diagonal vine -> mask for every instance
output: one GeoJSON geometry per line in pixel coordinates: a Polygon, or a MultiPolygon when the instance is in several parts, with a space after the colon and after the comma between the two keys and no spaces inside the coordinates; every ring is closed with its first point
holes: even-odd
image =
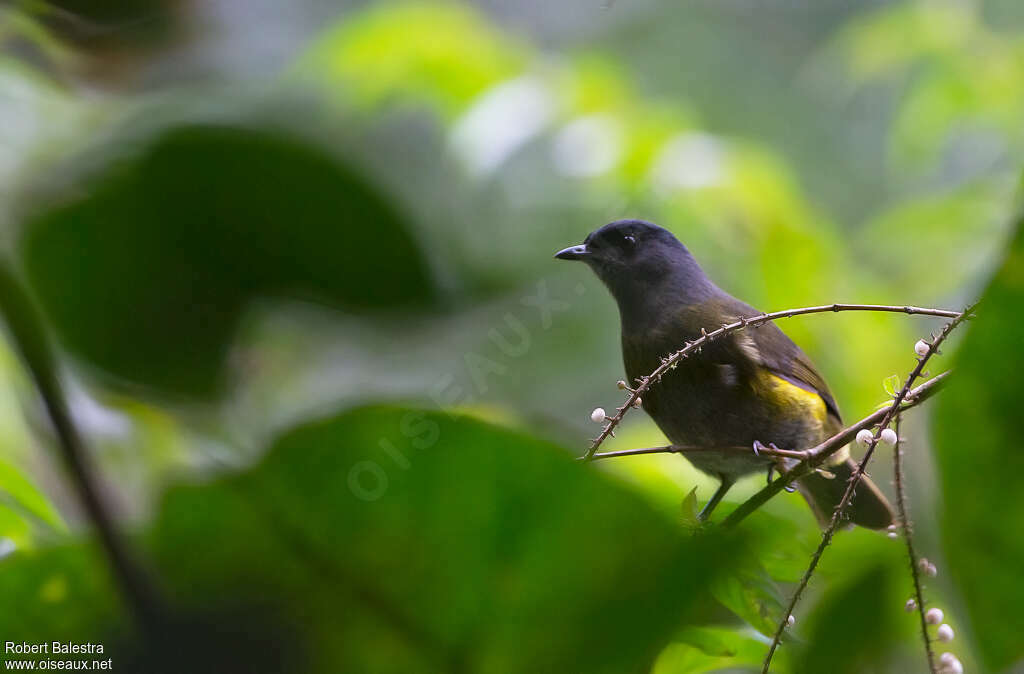
{"type": "Polygon", "coordinates": [[[774,653],[780,642],[788,620],[809,582],[825,550],[830,543],[842,519],[856,487],[859,483],[872,456],[880,440],[881,430],[887,427],[898,413],[903,402],[911,391],[914,383],[921,375],[926,364],[937,351],[940,345],[956,327],[968,318],[976,305],[972,305],[959,314],[944,326],[937,336],[927,346],[927,350],[919,358],[917,364],[892,402],[885,410],[877,431],[873,436],[862,459],[851,477],[826,529],[823,533],[821,542],[812,557],[809,565],[795,591],[774,634],[762,668],[762,674],[768,674],[774,653]]]}
{"type": "Polygon", "coordinates": [[[907,550],[919,621],[929,669],[932,674],[937,672],[934,655],[925,617],[924,600],[917,556],[913,544],[911,524],[907,512],[902,463],[902,449],[903,439],[900,430],[901,417],[897,415],[895,421],[895,428],[898,439],[894,451],[894,476],[896,488],[897,504],[900,525],[907,550]]]}

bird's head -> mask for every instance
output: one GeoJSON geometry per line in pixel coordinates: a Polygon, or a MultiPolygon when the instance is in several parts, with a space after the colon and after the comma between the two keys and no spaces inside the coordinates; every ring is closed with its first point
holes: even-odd
{"type": "Polygon", "coordinates": [[[713,286],[684,245],[668,230],[643,220],[619,220],[606,225],[589,234],[582,244],[564,249],[555,254],[556,259],[584,261],[607,286],[622,308],[625,303],[634,304],[645,296],[663,289],[670,290],[681,300],[689,298],[696,302],[707,296],[713,286]]]}

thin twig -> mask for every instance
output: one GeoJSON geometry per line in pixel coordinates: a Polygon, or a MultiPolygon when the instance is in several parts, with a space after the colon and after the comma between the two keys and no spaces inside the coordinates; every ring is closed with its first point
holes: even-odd
{"type": "Polygon", "coordinates": [[[616,413],[610,417],[601,432],[592,442],[583,460],[591,460],[600,445],[609,437],[628,412],[651,386],[661,380],[664,374],[675,367],[681,360],[708,343],[731,333],[750,327],[756,327],[778,319],[801,315],[817,313],[851,311],[868,311],[900,313],[955,318],[961,314],[955,311],[908,306],[852,304],[832,304],[786,310],[749,317],[744,317],[710,332],[702,331],[702,336],[685,344],[681,349],[662,359],[662,364],[650,374],[639,379],[637,387],[631,390],[625,404],[617,408],[616,413]]]}
{"type": "Polygon", "coordinates": [[[899,520],[907,550],[917,607],[916,608],[919,617],[922,637],[931,674],[937,673],[934,655],[932,648],[925,616],[923,593],[917,559],[913,544],[911,526],[907,513],[902,464],[902,448],[903,440],[900,431],[901,416],[896,415],[894,428],[898,436],[897,444],[894,450],[894,472],[899,520]]]}
{"type": "Polygon", "coordinates": [[[86,512],[97,530],[101,544],[109,559],[115,580],[119,584],[126,603],[143,631],[152,634],[157,630],[161,612],[155,589],[140,565],[125,547],[103,502],[89,466],[85,446],[68,409],[57,374],[56,362],[40,319],[28,294],[7,264],[0,260],[0,313],[10,331],[13,345],[20,351],[44,405],[57,437],[61,457],[86,512]]]}
{"type": "MultiPolygon", "coordinates": [[[[877,424],[885,414],[886,409],[880,409],[851,426],[845,428],[813,448],[801,450],[789,450],[770,447],[760,447],[757,453],[761,455],[790,458],[807,461],[810,468],[817,467],[833,454],[847,444],[861,429],[871,427],[877,424]]],[[[754,455],[754,450],[750,447],[711,447],[680,445],[666,445],[656,447],[631,449],[594,453],[592,460],[664,453],[681,454],[685,455],[710,452],[754,455]]],[[[913,408],[926,400],[939,390],[949,371],[940,374],[912,390],[902,404],[900,411],[913,408]]],[[[797,466],[776,480],[783,483],[775,493],[805,473],[795,473],[801,466],[797,466]]],[[[584,456],[576,460],[585,460],[584,456]]],[[[741,513],[739,519],[746,515],[741,513]]]]}
{"type": "MultiPolygon", "coordinates": [[[[729,447],[709,447],[682,445],[667,445],[657,447],[621,450],[597,453],[592,456],[592,460],[639,455],[665,453],[673,453],[685,455],[710,452],[751,455],[755,453],[752,447],[733,446],[729,447]]],[[[773,456],[791,458],[802,460],[810,458],[809,452],[805,450],[790,450],[767,447],[761,447],[756,453],[763,456],[773,456]]],[[[576,460],[584,460],[586,457],[580,457],[576,460]]]]}
{"type": "Polygon", "coordinates": [[[781,619],[772,640],[762,668],[762,674],[768,674],[772,658],[780,642],[788,620],[809,582],[825,550],[828,546],[844,515],[853,493],[860,481],[879,441],[881,430],[888,426],[894,417],[930,358],[953,329],[969,316],[974,307],[970,306],[943,327],[938,336],[933,339],[924,355],[920,356],[917,364],[885,413],[862,459],[851,477],[816,550],[781,619]]]}
{"type": "MultiPolygon", "coordinates": [[[[729,514],[720,525],[724,527],[733,527],[793,482],[809,474],[834,454],[850,443],[861,429],[876,427],[890,409],[886,407],[878,410],[807,451],[812,458],[788,470],[752,496],[729,514]]],[[[900,408],[901,412],[912,408],[924,402],[938,392],[944,384],[950,372],[946,371],[923,383],[909,392],[900,408]]]]}

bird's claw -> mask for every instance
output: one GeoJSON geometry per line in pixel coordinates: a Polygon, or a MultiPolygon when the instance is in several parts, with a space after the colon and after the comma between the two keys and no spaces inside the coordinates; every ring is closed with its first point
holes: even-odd
{"type": "Polygon", "coordinates": [[[766,445],[757,440],[755,440],[752,445],[753,453],[754,451],[755,456],[760,457],[762,450],[768,449],[775,450],[779,450],[775,443],[770,443],[766,445]]]}
{"type": "MultiPolygon", "coordinates": [[[[778,467],[780,474],[783,474],[783,469],[779,467],[778,462],[782,461],[781,457],[777,457],[777,462],[769,464],[767,474],[767,484],[772,484],[774,474],[778,467]]],[[[789,484],[784,487],[784,489],[787,493],[791,493],[797,490],[793,484],[789,484]]],[[[772,442],[767,447],[775,450],[779,449],[772,442]]],[[[765,445],[761,445],[761,449],[765,449],[765,445]]],[[[755,442],[755,446],[762,443],[755,442]]]]}

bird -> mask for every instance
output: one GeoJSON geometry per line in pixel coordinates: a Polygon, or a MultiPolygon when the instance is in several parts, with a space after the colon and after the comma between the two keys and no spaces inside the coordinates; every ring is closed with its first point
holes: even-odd
{"type": "MultiPolygon", "coordinates": [[[[700,471],[719,479],[721,483],[698,516],[704,522],[739,478],[765,470],[770,480],[774,458],[754,451],[763,446],[791,449],[809,449],[843,429],[839,408],[823,377],[808,356],[772,321],[728,334],[703,346],[700,353],[684,359],[642,394],[641,406],[673,444],[708,449],[683,455],[700,471]],[[749,454],[722,449],[751,446],[749,454]]],[[[628,382],[634,382],[655,370],[665,357],[714,328],[763,313],[716,286],[684,244],[668,230],[645,220],[615,220],[588,234],[583,243],[558,251],[556,259],[583,261],[608,288],[620,311],[622,356],[628,382]]],[[[845,447],[820,469],[795,483],[822,527],[828,524],[856,467],[845,447]]],[[[893,509],[880,489],[864,475],[846,512],[851,524],[881,530],[893,524],[893,509]]]]}

